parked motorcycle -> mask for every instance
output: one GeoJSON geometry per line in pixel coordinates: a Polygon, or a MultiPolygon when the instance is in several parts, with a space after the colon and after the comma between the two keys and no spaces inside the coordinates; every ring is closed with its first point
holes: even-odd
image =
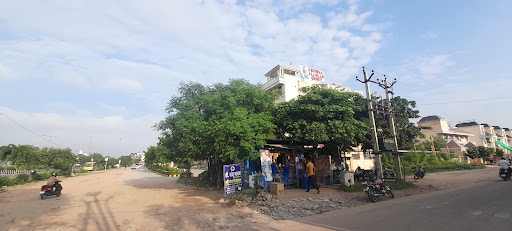
{"type": "Polygon", "coordinates": [[[45,200],[48,196],[52,196],[54,195],[58,197],[60,197],[62,189],[63,189],[62,185],[58,182],[62,182],[61,181],[57,181],[53,186],[44,185],[41,187],[40,196],[42,200],[45,200]],[[53,189],[54,187],[55,189],[55,190],[53,189]]]}
{"type": "Polygon", "coordinates": [[[423,167],[419,167],[416,171],[414,175],[414,179],[416,180],[421,178],[425,178],[424,177],[426,174],[426,169],[423,167]]]}
{"type": "Polygon", "coordinates": [[[500,169],[499,174],[500,177],[505,181],[512,179],[510,178],[512,177],[508,174],[507,170],[508,171],[507,169],[500,169]]]}
{"type": "Polygon", "coordinates": [[[383,173],[383,177],[386,178],[396,178],[396,174],[394,170],[386,168],[384,168],[383,173]]]}
{"type": "Polygon", "coordinates": [[[394,198],[394,195],[391,189],[384,183],[382,179],[377,179],[373,181],[367,181],[362,183],[363,192],[365,192],[370,200],[373,202],[377,202],[380,198],[382,196],[388,195],[390,198],[394,198]]]}

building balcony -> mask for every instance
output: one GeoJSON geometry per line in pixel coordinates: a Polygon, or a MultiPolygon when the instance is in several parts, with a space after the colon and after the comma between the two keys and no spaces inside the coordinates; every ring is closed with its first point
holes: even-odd
{"type": "Polygon", "coordinates": [[[263,83],[262,89],[265,91],[267,91],[275,88],[281,85],[284,85],[285,83],[285,78],[279,77],[275,77],[277,78],[273,78],[269,81],[264,84],[263,83]]]}

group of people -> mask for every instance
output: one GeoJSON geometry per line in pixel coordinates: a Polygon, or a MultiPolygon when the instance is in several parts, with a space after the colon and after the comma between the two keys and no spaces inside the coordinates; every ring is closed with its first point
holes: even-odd
{"type": "MultiPolygon", "coordinates": [[[[280,176],[279,171],[281,166],[278,165],[274,159],[271,165],[273,181],[276,182],[280,182],[280,176]]],[[[289,176],[290,168],[288,163],[287,162],[282,166],[283,170],[283,177],[285,186],[286,188],[289,184],[289,176]]]]}
{"type": "MultiPolygon", "coordinates": [[[[275,160],[274,160],[271,165],[273,181],[276,182],[280,182],[281,177],[280,176],[279,171],[281,167],[282,167],[283,171],[283,175],[285,187],[288,187],[289,183],[289,176],[290,168],[288,163],[287,162],[282,166],[278,165],[275,160]]],[[[319,193],[320,189],[316,181],[316,175],[315,177],[316,169],[313,163],[309,157],[307,160],[306,169],[305,173],[306,173],[308,178],[307,181],[307,193],[311,187],[317,189],[317,193],[319,193]]]]}

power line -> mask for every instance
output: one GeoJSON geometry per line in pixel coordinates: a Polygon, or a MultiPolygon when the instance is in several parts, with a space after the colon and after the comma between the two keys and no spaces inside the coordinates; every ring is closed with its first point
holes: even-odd
{"type": "Polygon", "coordinates": [[[11,121],[24,129],[29,132],[39,137],[44,140],[48,141],[48,142],[58,146],[62,148],[66,148],[65,147],[52,141],[51,140],[44,137],[25,127],[13,119],[4,114],[5,113],[0,112],[0,115],[2,115],[4,116],[11,121]]]}
{"type": "Polygon", "coordinates": [[[512,97],[502,97],[498,98],[490,98],[486,99],[472,100],[460,101],[446,102],[436,103],[418,104],[419,105],[433,105],[446,104],[463,103],[475,102],[486,101],[494,100],[507,99],[512,98],[512,97]]]}

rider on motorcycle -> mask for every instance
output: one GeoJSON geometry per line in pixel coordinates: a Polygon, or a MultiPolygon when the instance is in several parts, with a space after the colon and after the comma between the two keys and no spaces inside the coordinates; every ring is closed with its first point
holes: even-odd
{"type": "Polygon", "coordinates": [[[55,184],[60,181],[57,177],[58,175],[55,171],[50,178],[49,178],[47,182],[47,186],[52,188],[53,191],[55,186],[55,192],[59,192],[63,189],[55,184]]]}
{"type": "Polygon", "coordinates": [[[507,177],[509,178],[511,177],[511,173],[512,169],[510,167],[511,164],[507,161],[506,161],[504,157],[501,157],[501,160],[497,162],[497,166],[498,165],[500,166],[500,170],[503,169],[507,169],[507,177]]]}

